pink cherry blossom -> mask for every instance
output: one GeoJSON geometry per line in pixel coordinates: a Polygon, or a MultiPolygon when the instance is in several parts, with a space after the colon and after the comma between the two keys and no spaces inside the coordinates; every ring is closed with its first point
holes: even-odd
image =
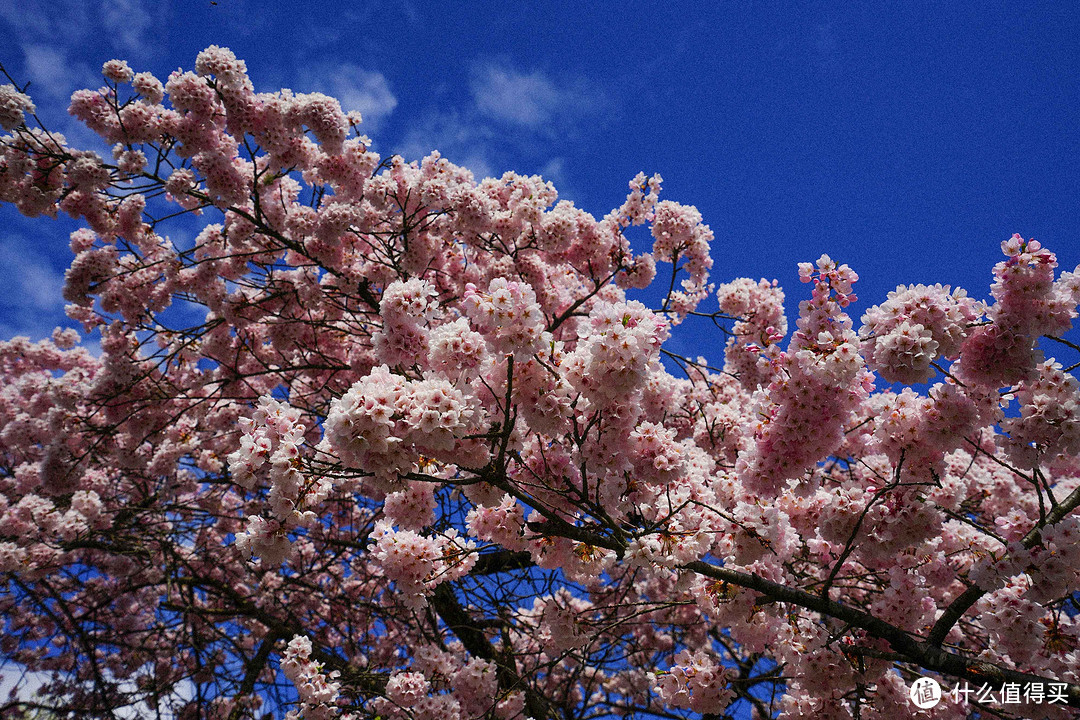
{"type": "MultiPolygon", "coordinates": [[[[416,163],[377,154],[358,117],[324,94],[258,93],[242,59],[214,45],[164,82],[117,59],[104,63],[105,87],[74,92],[69,113],[113,149],[103,156],[25,121],[34,103],[12,84],[0,91],[0,199],[29,217],[73,218],[63,296],[74,328],[0,343],[0,657],[49,681],[32,701],[21,686],[0,713],[119,718],[146,706],[154,716],[432,719],[715,715],[796,718],[907,718],[911,683],[924,674],[946,685],[1039,683],[1061,701],[1018,704],[1015,712],[1058,720],[1080,708],[1080,636],[1075,593],[1080,581],[1080,433],[1076,330],[1080,269],[1057,274],[1058,257],[1035,240],[1005,239],[986,305],[947,285],[901,285],[854,326],[856,271],[828,254],[797,266],[802,283],[792,334],[777,281],[728,278],[714,289],[714,233],[696,208],[662,197],[660,176],[635,175],[618,207],[599,217],[577,207],[540,176],[478,177],[436,152],[416,163]],[[717,323],[701,341],[710,357],[681,357],[670,342],[698,314],[717,323]],[[632,252],[631,235],[652,236],[648,252],[632,252]]],[[[932,712],[965,719],[973,707],[949,697],[932,712]]]]}

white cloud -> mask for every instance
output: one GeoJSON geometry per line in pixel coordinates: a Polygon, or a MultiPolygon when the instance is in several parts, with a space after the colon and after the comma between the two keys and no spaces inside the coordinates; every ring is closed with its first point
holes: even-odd
{"type": "Polygon", "coordinates": [[[24,56],[26,80],[30,82],[29,90],[32,97],[40,97],[42,92],[54,99],[62,100],[66,102],[74,90],[86,87],[96,87],[102,84],[100,75],[95,76],[85,63],[70,63],[64,48],[38,43],[27,43],[22,46],[24,56]]]}
{"type": "Polygon", "coordinates": [[[563,157],[551,159],[550,150],[596,126],[594,122],[581,122],[598,114],[606,101],[602,92],[593,89],[583,80],[556,81],[541,72],[523,73],[492,62],[474,68],[469,86],[471,102],[462,107],[448,107],[446,101],[410,127],[403,138],[392,149],[409,161],[418,160],[436,150],[452,162],[469,168],[477,178],[500,176],[505,169],[523,170],[522,164],[532,160],[545,178],[554,181],[557,187],[566,187],[563,157]]]}
{"type": "Polygon", "coordinates": [[[451,111],[431,115],[413,126],[394,150],[408,161],[417,161],[437,150],[450,161],[472,171],[477,180],[494,175],[494,163],[491,157],[491,142],[494,133],[482,124],[467,116],[451,111]]]}
{"type": "Polygon", "coordinates": [[[550,158],[551,149],[564,146],[565,141],[585,134],[597,124],[592,121],[606,103],[603,93],[590,87],[584,80],[556,81],[540,71],[525,73],[494,63],[488,63],[474,68],[469,86],[471,103],[463,107],[449,107],[445,101],[418,122],[413,124],[393,149],[407,160],[418,160],[436,149],[452,162],[469,168],[477,178],[501,175],[504,169],[523,170],[522,164],[532,160],[545,178],[553,180],[557,187],[566,187],[564,161],[561,157],[550,158]]]}
{"type": "Polygon", "coordinates": [[[152,47],[151,39],[147,33],[154,23],[151,15],[146,11],[145,3],[138,0],[106,0],[102,5],[101,19],[104,26],[110,37],[114,39],[114,45],[120,50],[128,52],[137,57],[148,55],[152,47]]]}
{"type": "Polygon", "coordinates": [[[90,13],[92,6],[84,0],[56,0],[52,2],[42,2],[0,3],[0,15],[5,21],[18,30],[23,37],[30,37],[41,40],[50,40],[54,42],[70,42],[76,38],[83,37],[90,28],[90,13]]]}
{"type": "Polygon", "coordinates": [[[68,324],[64,311],[64,301],[62,297],[63,277],[44,256],[34,250],[26,239],[8,235],[0,239],[0,287],[4,288],[0,296],[0,337],[5,339],[18,335],[26,335],[35,340],[50,336],[55,326],[68,324]]]}
{"type": "Polygon", "coordinates": [[[66,75],[66,59],[62,51],[56,48],[35,44],[25,44],[23,48],[27,78],[36,90],[41,90],[55,96],[62,95],[64,91],[69,85],[69,81],[66,75]]]}
{"type": "Polygon", "coordinates": [[[469,86],[477,109],[482,115],[501,122],[533,128],[541,128],[562,120],[568,120],[593,111],[596,105],[596,94],[592,93],[580,82],[560,86],[541,72],[523,73],[493,64],[489,64],[477,69],[469,86]]]}
{"type": "Polygon", "coordinates": [[[566,171],[566,163],[564,158],[560,157],[554,157],[541,168],[540,174],[544,179],[553,183],[558,191],[560,199],[574,200],[574,193],[566,171]]]}
{"type": "MultiPolygon", "coordinates": [[[[71,92],[82,88],[96,89],[104,84],[99,64],[114,57],[132,60],[136,67],[149,56],[158,53],[160,46],[149,41],[149,33],[153,28],[152,18],[162,19],[169,5],[166,0],[154,4],[130,0],[33,0],[17,3],[0,1],[0,23],[10,39],[11,50],[22,50],[22,66],[7,64],[6,68],[19,84],[29,82],[28,93],[35,102],[40,118],[48,118],[48,130],[63,133],[71,145],[99,151],[108,148],[80,123],[66,114],[71,92]],[[93,48],[94,59],[87,60],[88,48],[93,48]]],[[[4,57],[4,63],[11,63],[16,59],[4,57]]]]}
{"type": "Polygon", "coordinates": [[[94,72],[84,62],[71,62],[63,44],[50,44],[26,41],[22,46],[24,57],[24,66],[21,72],[16,73],[16,80],[20,83],[29,82],[28,93],[36,105],[38,117],[42,118],[49,130],[62,133],[71,146],[92,150],[107,155],[108,147],[98,136],[66,112],[71,94],[76,90],[86,88],[94,89],[104,84],[100,73],[94,72]]]}
{"type": "MultiPolygon", "coordinates": [[[[27,2],[0,2],[0,18],[14,30],[14,35],[24,46],[47,46],[55,52],[58,59],[81,52],[89,39],[95,43],[102,42],[116,55],[124,59],[141,60],[158,53],[159,45],[153,41],[152,31],[155,25],[164,21],[168,10],[168,2],[147,3],[140,0],[99,0],[95,3],[84,0],[52,0],[48,2],[31,0],[27,2]]],[[[73,68],[60,63],[54,70],[71,76],[73,68]]]]}
{"type": "Polygon", "coordinates": [[[322,92],[338,99],[345,111],[359,111],[363,118],[362,132],[375,132],[383,120],[392,113],[398,103],[384,75],[378,72],[366,70],[356,65],[346,63],[338,65],[321,64],[314,67],[305,67],[300,72],[300,90],[322,92]]]}
{"type": "MultiPolygon", "coordinates": [[[[196,696],[194,684],[188,678],[177,683],[170,694],[158,698],[151,704],[149,700],[142,700],[117,710],[116,717],[125,719],[152,718],[160,720],[173,720],[176,716],[176,710],[192,700],[196,696]]],[[[13,695],[9,694],[14,690],[14,696],[25,701],[38,700],[36,693],[44,685],[52,681],[52,673],[28,670],[25,666],[9,662],[0,667],[0,698],[7,699],[13,695]]],[[[118,683],[118,690],[122,693],[129,693],[134,697],[140,696],[135,680],[126,680],[118,683]]],[[[152,672],[151,666],[144,666],[144,670],[152,672]]]]}
{"type": "Polygon", "coordinates": [[[43,672],[30,672],[23,666],[12,663],[5,663],[0,669],[0,698],[7,699],[13,690],[20,699],[29,700],[34,699],[36,691],[51,680],[50,674],[43,672]]]}
{"type": "Polygon", "coordinates": [[[483,114],[495,119],[528,126],[535,126],[548,122],[562,103],[561,94],[546,77],[538,73],[526,75],[493,66],[489,66],[481,70],[470,86],[478,110],[483,114]]]}

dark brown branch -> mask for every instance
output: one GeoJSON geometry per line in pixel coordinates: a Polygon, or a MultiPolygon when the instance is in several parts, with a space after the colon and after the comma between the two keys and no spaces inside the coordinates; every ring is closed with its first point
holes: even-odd
{"type": "MultiPolygon", "coordinates": [[[[243,697],[252,694],[259,675],[265,667],[276,642],[282,638],[272,631],[263,640],[254,657],[248,662],[245,673],[238,691],[238,697],[243,697]]],[[[244,707],[242,703],[236,703],[227,720],[240,720],[244,707]]]]}
{"type": "Polygon", "coordinates": [[[527,714],[535,718],[554,718],[555,716],[546,699],[539,695],[520,678],[514,665],[512,655],[508,658],[498,654],[485,634],[468,612],[461,606],[450,584],[444,583],[438,585],[429,600],[432,607],[447,626],[461,641],[466,650],[474,656],[496,664],[499,687],[504,693],[518,689],[525,691],[527,714]]]}
{"type": "MultiPolygon", "coordinates": [[[[970,607],[986,594],[986,590],[974,585],[968,588],[949,605],[935,624],[927,638],[927,643],[939,647],[948,633],[970,607]]],[[[1057,523],[1080,505],[1080,488],[1077,488],[1060,504],[1055,507],[1026,534],[1020,544],[1029,549],[1041,543],[1041,531],[1044,527],[1057,523]]]]}
{"type": "Polygon", "coordinates": [[[535,565],[529,552],[514,552],[506,550],[501,550],[496,552],[479,554],[475,565],[470,572],[470,576],[482,576],[529,568],[535,565]]]}
{"type": "Polygon", "coordinates": [[[1035,683],[1065,685],[1065,695],[1069,706],[1080,709],[1080,683],[1067,683],[1009,669],[976,659],[948,652],[928,641],[922,641],[893,625],[857,609],[801,590],[770,581],[755,575],[710,564],[700,560],[681,566],[690,571],[762,593],[772,602],[783,602],[805,608],[865,630],[873,636],[886,641],[904,660],[918,665],[924,669],[963,679],[979,685],[986,684],[997,689],[1006,683],[1030,684],[1035,683]]]}

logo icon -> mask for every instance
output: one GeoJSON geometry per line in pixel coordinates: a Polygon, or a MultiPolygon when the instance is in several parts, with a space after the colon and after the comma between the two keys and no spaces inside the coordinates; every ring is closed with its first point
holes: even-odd
{"type": "Polygon", "coordinates": [[[929,709],[934,707],[941,701],[942,697],[941,687],[933,678],[925,677],[921,677],[912,684],[909,693],[910,700],[918,709],[929,709]]]}

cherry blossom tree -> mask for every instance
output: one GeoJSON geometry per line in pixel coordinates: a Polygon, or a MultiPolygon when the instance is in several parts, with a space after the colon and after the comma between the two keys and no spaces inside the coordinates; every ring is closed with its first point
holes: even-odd
{"type": "Polygon", "coordinates": [[[1079,705],[1080,391],[1073,373],[1043,350],[1080,351],[1068,335],[1080,302],[1080,271],[1057,273],[1054,252],[1018,235],[1004,241],[986,304],[945,286],[901,286],[853,323],[855,271],[826,257],[802,265],[797,325],[789,338],[782,289],[767,280],[709,284],[711,232],[695,208],[660,198],[659,176],[632,178],[625,202],[600,220],[559,197],[550,182],[513,173],[481,180],[434,153],[418,164],[375,154],[358,117],[324,94],[255,93],[242,60],[215,46],[164,82],[116,60],[104,64],[105,87],[74,93],[69,112],[113,147],[111,157],[73,147],[37,122],[32,101],[14,81],[0,90],[0,200],[31,216],[78,218],[64,290],[68,316],[82,327],[36,343],[20,337],[0,344],[0,653],[9,665],[49,677],[40,694],[0,699],[0,716],[182,718],[581,719],[603,717],[908,718],[915,681],[926,675],[945,688],[930,717],[1073,717],[1079,705]],[[726,348],[716,363],[676,355],[663,346],[680,324],[711,321],[726,348]],[[648,236],[652,249],[635,254],[629,239],[648,236]],[[99,355],[80,346],[87,334],[100,340],[99,355]]]}

